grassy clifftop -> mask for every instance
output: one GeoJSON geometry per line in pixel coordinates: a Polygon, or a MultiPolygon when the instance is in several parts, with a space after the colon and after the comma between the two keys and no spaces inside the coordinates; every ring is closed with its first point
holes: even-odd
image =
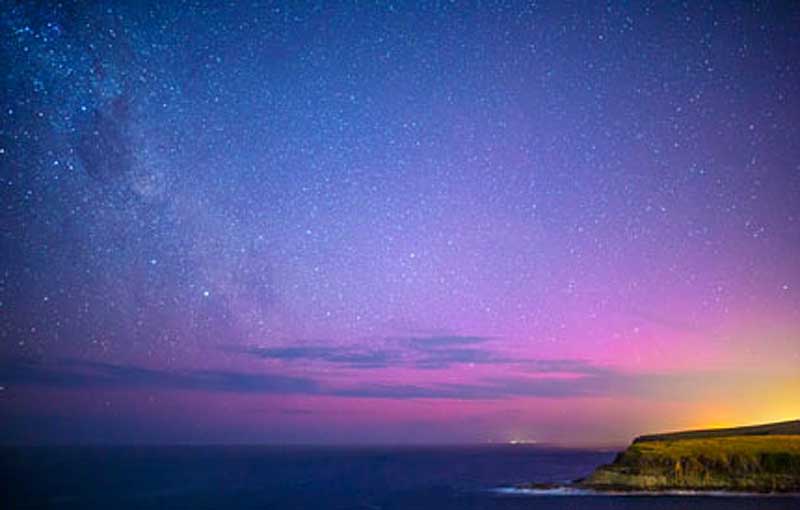
{"type": "Polygon", "coordinates": [[[633,443],[651,441],[658,441],[686,439],[714,438],[740,436],[790,435],[800,435],[800,420],[782,422],[760,425],[731,428],[717,429],[697,430],[667,433],[640,436],[635,439],[633,443]]]}
{"type": "MultiPolygon", "coordinates": [[[[586,479],[580,482],[580,486],[601,490],[715,490],[773,492],[800,492],[800,434],[777,434],[767,426],[763,434],[747,433],[741,434],[731,433],[736,429],[726,429],[722,431],[696,431],[639,438],[625,451],[618,455],[613,463],[599,468],[586,479]]],[[[755,428],[745,428],[751,432],[755,428]]]]}

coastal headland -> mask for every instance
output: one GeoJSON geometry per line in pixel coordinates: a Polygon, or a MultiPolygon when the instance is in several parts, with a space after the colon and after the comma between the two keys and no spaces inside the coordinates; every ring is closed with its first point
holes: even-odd
{"type": "MultiPolygon", "coordinates": [[[[612,463],[598,467],[591,475],[568,486],[572,488],[606,492],[722,491],[768,493],[800,493],[800,420],[736,428],[701,430],[639,436],[625,451],[618,454],[612,463]]],[[[535,483],[527,487],[536,489],[535,483]]]]}

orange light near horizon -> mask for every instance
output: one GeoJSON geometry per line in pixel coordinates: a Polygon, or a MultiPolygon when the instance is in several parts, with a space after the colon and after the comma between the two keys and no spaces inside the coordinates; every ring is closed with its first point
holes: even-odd
{"type": "Polygon", "coordinates": [[[796,420],[800,418],[800,380],[790,380],[775,389],[765,389],[763,395],[748,394],[737,400],[729,400],[724,403],[718,402],[710,403],[705,405],[699,404],[698,415],[691,423],[692,428],[704,429],[709,428],[724,428],[796,420]]]}

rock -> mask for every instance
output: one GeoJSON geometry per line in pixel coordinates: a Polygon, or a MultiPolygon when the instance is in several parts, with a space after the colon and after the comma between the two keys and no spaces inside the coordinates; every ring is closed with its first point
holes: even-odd
{"type": "Polygon", "coordinates": [[[682,490],[705,491],[782,492],[800,492],[800,422],[784,422],[784,423],[738,429],[709,430],[639,437],[610,464],[600,467],[591,475],[575,485],[582,488],[605,491],[659,491],[682,490]]]}

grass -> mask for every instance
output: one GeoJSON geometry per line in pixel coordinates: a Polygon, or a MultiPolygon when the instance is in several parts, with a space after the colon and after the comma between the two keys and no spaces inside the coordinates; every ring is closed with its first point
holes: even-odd
{"type": "Polygon", "coordinates": [[[747,436],[782,435],[800,435],[800,420],[782,422],[760,425],[729,428],[717,429],[695,430],[667,433],[654,434],[641,436],[634,440],[634,443],[650,441],[672,441],[680,439],[703,439],[736,436],[736,437],[747,436]]]}
{"type": "Polygon", "coordinates": [[[636,443],[629,448],[628,452],[636,452],[640,455],[647,456],[657,456],[675,459],[687,456],[702,456],[724,462],[730,459],[732,455],[743,456],[754,459],[762,454],[779,454],[800,455],[800,435],[773,435],[771,436],[744,436],[658,441],[652,441],[636,443]]]}
{"type": "Polygon", "coordinates": [[[693,489],[700,490],[743,490],[764,492],[781,491],[800,491],[800,435],[771,435],[767,436],[745,436],[717,437],[638,442],[634,443],[611,464],[600,468],[583,483],[596,488],[639,490],[693,489]]]}

